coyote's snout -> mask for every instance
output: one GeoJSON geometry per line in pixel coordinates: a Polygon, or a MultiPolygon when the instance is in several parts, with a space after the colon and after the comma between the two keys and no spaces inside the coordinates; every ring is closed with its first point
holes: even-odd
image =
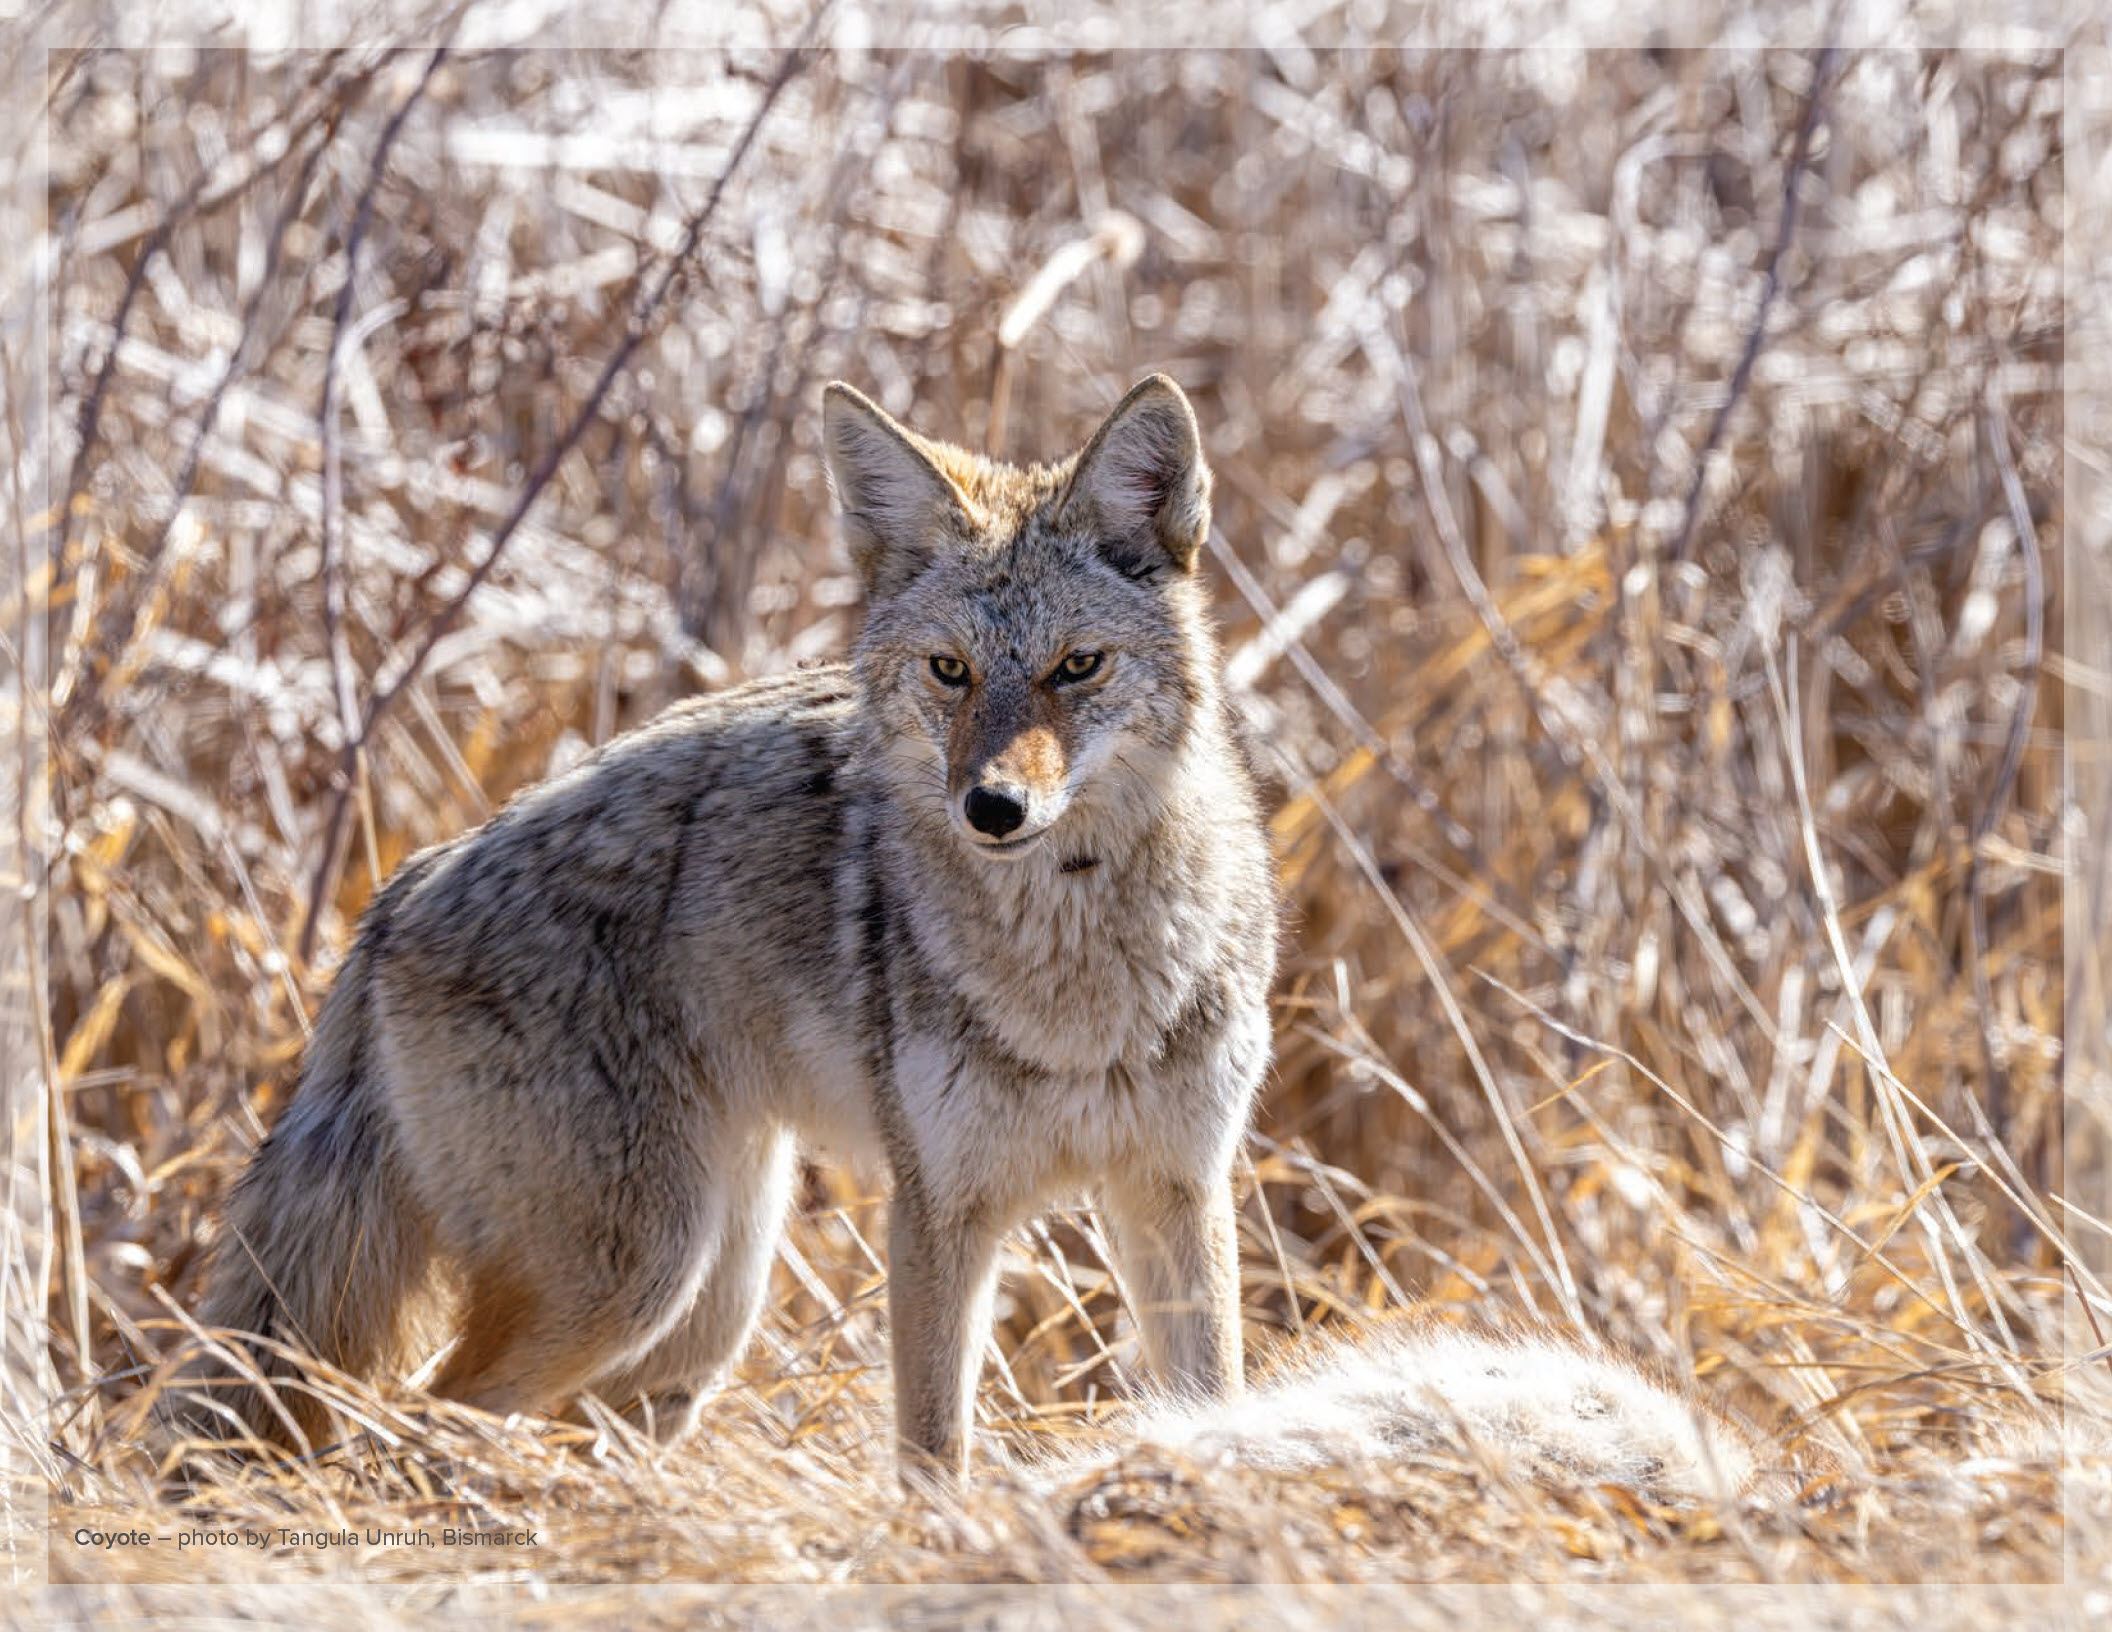
{"type": "Polygon", "coordinates": [[[1053,675],[1035,677],[1005,672],[1001,664],[985,676],[966,675],[950,688],[960,693],[946,745],[948,779],[967,838],[989,855],[1014,855],[1044,836],[1068,806],[1076,721],[1061,688],[1081,682],[1064,678],[1065,665],[1082,666],[1081,655],[1104,667],[1100,654],[1068,654],[1053,675]]]}
{"type": "MultiPolygon", "coordinates": [[[[550,1407],[588,1391],[678,1431],[744,1345],[762,1303],[802,1141],[879,1151],[891,1171],[889,1292],[899,1436],[911,1463],[958,1477],[1003,1235],[1054,1197],[1097,1195],[1154,1371],[1171,1391],[1204,1398],[1239,1388],[1241,1337],[1230,1171],[1268,1051],[1277,910],[1261,814],[1229,717],[1196,561],[1209,524],[1209,479],[1193,413],[1171,380],[1136,386],[1073,459],[1014,468],[917,436],[844,385],[825,393],[822,450],[869,613],[851,662],[779,676],[680,705],[456,841],[413,857],[377,896],[318,1020],[297,1096],[235,1190],[204,1311],[207,1322],[306,1347],[353,1373],[403,1368],[422,1358],[413,1313],[441,1265],[460,1292],[459,1334],[434,1387],[495,1411],[550,1407]]],[[[231,1404],[260,1432],[280,1419],[247,1388],[231,1404]]],[[[268,1344],[254,1358],[268,1377],[287,1375],[268,1344]]]]}

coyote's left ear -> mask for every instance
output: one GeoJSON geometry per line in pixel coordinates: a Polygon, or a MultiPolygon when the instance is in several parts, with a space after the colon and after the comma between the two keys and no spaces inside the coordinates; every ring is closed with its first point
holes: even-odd
{"type": "Polygon", "coordinates": [[[1058,513],[1064,523],[1093,529],[1108,560],[1128,577],[1146,579],[1165,567],[1184,573],[1191,570],[1208,531],[1211,476],[1203,459],[1195,415],[1180,388],[1165,374],[1154,374],[1134,386],[1101,426],[1078,459],[1058,513]]]}

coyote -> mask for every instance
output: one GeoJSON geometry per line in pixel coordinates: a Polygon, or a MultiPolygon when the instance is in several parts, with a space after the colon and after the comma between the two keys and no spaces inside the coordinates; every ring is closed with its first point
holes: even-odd
{"type": "MultiPolygon", "coordinates": [[[[457,1337],[434,1389],[497,1412],[552,1408],[589,1391],[668,1435],[683,1433],[756,1324],[801,1145],[877,1154],[891,1171],[889,1312],[903,1470],[954,1483],[966,1474],[970,1409],[1004,1232],[1057,1197],[1096,1194],[1155,1377],[1183,1398],[1227,1397],[1243,1378],[1231,1168],[1269,1053],[1278,904],[1258,798],[1221,685],[1198,556],[1209,526],[1210,479],[1191,406],[1172,380],[1154,375],[1133,388],[1073,459],[1014,468],[917,435],[842,383],[823,397],[824,461],[869,613],[850,660],[688,701],[513,802],[478,830],[410,858],[375,898],[319,1016],[296,1095],[235,1189],[202,1314],[208,1324],[292,1344],[359,1376],[405,1368],[432,1284],[453,1284],[457,1337]]],[[[277,1414],[250,1389],[231,1402],[257,1432],[274,1432],[277,1414]]]]}

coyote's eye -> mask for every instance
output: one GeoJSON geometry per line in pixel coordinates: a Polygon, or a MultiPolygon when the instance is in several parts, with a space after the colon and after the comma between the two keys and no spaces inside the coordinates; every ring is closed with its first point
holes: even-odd
{"type": "Polygon", "coordinates": [[[1095,674],[1102,666],[1103,654],[1095,651],[1076,651],[1065,657],[1059,664],[1052,678],[1057,683],[1083,680],[1095,674]]]}
{"type": "Polygon", "coordinates": [[[959,658],[944,654],[933,654],[929,659],[931,671],[940,682],[950,687],[959,687],[968,684],[969,673],[967,664],[959,658]]]}

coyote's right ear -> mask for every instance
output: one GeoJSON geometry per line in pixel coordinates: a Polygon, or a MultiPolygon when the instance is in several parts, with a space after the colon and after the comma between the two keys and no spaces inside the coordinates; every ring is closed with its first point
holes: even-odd
{"type": "Polygon", "coordinates": [[[823,430],[825,461],[849,550],[871,600],[884,599],[913,581],[945,538],[964,535],[970,520],[959,491],[933,461],[918,438],[864,396],[843,382],[832,382],[824,391],[823,430]]]}

